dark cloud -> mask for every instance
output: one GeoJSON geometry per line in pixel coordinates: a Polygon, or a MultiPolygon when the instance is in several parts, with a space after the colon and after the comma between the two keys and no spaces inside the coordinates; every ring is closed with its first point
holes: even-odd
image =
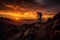
{"type": "Polygon", "coordinates": [[[47,11],[50,7],[51,11],[53,9],[59,8],[60,10],[59,6],[60,7],[59,3],[60,5],[60,0],[0,0],[0,10],[5,10],[3,9],[7,10],[11,10],[12,8],[7,7],[3,4],[7,4],[15,6],[15,5],[20,6],[24,8],[33,9],[41,9],[39,10],[44,9],[44,10],[47,9],[47,11]],[[55,7],[54,8],[54,6],[55,6],[55,7]],[[56,6],[57,6],[57,7],[56,8],[56,6]]]}
{"type": "Polygon", "coordinates": [[[40,5],[45,4],[56,3],[56,4],[60,3],[60,0],[0,0],[0,2],[3,2],[8,4],[11,3],[19,5],[27,4],[31,3],[31,5],[34,4],[42,4],[40,5]]]}
{"type": "MultiPolygon", "coordinates": [[[[12,9],[13,11],[13,8],[5,6],[7,5],[11,5],[15,7],[14,8],[17,6],[22,7],[26,9],[26,8],[31,9],[37,9],[38,7],[37,8],[38,3],[37,5],[33,0],[0,0],[0,10],[11,10],[12,9]]],[[[19,10],[18,8],[17,10],[19,10]]],[[[20,9],[20,11],[21,11],[21,10],[20,9]]]]}

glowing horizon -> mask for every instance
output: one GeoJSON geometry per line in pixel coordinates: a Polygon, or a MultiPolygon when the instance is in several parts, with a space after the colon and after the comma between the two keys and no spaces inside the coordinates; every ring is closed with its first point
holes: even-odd
{"type": "Polygon", "coordinates": [[[15,20],[20,20],[27,19],[25,20],[33,19],[37,19],[36,15],[34,15],[30,13],[26,12],[22,14],[21,13],[13,12],[0,12],[0,16],[1,14],[5,16],[1,16],[4,17],[15,20]]]}
{"type": "MultiPolygon", "coordinates": [[[[37,13],[28,12],[24,12],[22,15],[22,13],[9,11],[8,12],[0,11],[0,18],[2,13],[3,16],[1,17],[5,17],[11,19],[15,21],[17,21],[22,20],[20,21],[25,20],[34,20],[38,19],[37,14],[37,13]]],[[[42,17],[46,19],[51,18],[54,16],[52,15],[44,15],[44,13],[42,17]]]]}
{"type": "Polygon", "coordinates": [[[6,9],[0,10],[0,17],[5,17],[16,21],[23,20],[34,20],[38,19],[37,15],[37,11],[42,12],[43,16],[42,16],[44,19],[51,18],[56,14],[53,12],[46,12],[46,10],[40,9],[35,9],[28,7],[30,8],[26,7],[26,8],[18,5],[12,4],[1,3],[6,7],[6,9]],[[49,15],[49,14],[53,14],[54,15],[49,15]],[[1,16],[2,13],[3,16],[1,16]],[[45,15],[46,14],[48,15],[45,15]]]}

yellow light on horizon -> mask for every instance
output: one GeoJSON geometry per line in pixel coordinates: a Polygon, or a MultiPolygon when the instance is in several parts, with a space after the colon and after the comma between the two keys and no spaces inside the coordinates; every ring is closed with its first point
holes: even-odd
{"type": "MultiPolygon", "coordinates": [[[[32,12],[24,12],[23,14],[19,12],[14,12],[10,11],[4,12],[6,11],[0,11],[0,15],[1,14],[5,15],[3,17],[9,18],[15,21],[16,19],[16,21],[23,20],[33,20],[31,19],[35,20],[39,17],[36,16],[38,15],[32,12]]],[[[42,17],[46,19],[48,18],[52,18],[54,16],[52,15],[43,15],[42,17]]]]}
{"type": "Polygon", "coordinates": [[[6,15],[3,17],[9,18],[14,20],[18,20],[16,21],[21,20],[28,20],[33,19],[37,19],[36,15],[33,15],[31,12],[31,14],[27,12],[26,12],[22,14],[18,12],[14,12],[8,11],[10,12],[0,12],[0,14],[6,15]]]}
{"type": "Polygon", "coordinates": [[[28,15],[27,11],[25,14],[24,12],[24,15],[28,15]]]}

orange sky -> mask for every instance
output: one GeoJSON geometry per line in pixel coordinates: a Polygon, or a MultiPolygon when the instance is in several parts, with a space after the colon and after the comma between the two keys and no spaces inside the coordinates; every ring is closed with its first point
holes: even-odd
{"type": "MultiPolygon", "coordinates": [[[[8,11],[3,10],[1,11],[0,9],[0,17],[4,17],[14,20],[18,20],[16,21],[21,20],[29,20],[34,19],[35,21],[38,17],[37,16],[37,10],[31,10],[33,9],[29,10],[27,7],[27,9],[16,5],[13,5],[3,4],[7,7],[12,9],[8,11]]],[[[54,12],[48,12],[44,10],[40,10],[43,14],[43,18],[47,19],[48,18],[52,18],[54,16],[54,12]],[[49,13],[49,14],[48,15],[48,13],[49,13]]]]}
{"type": "MultiPolygon", "coordinates": [[[[0,11],[0,17],[5,17],[10,19],[17,20],[17,21],[20,20],[31,20],[31,19],[35,20],[39,17],[37,17],[37,13],[31,12],[26,12],[22,13],[18,12],[7,11],[9,12],[0,11]]],[[[42,17],[46,19],[51,18],[55,15],[51,14],[53,15],[43,14],[43,16],[42,17]]]]}
{"type": "Polygon", "coordinates": [[[0,13],[0,17],[4,17],[9,18],[15,20],[19,20],[28,19],[26,20],[31,19],[37,19],[36,15],[31,13],[26,12],[22,14],[18,12],[10,12],[12,11],[7,12],[1,11],[0,13]]]}

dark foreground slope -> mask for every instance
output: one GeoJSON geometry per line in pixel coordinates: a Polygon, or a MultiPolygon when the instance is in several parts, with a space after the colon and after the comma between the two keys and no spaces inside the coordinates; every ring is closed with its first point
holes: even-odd
{"type": "Polygon", "coordinates": [[[8,21],[12,21],[10,19],[4,18],[1,17],[0,20],[0,40],[5,40],[5,39],[10,37],[16,32],[18,32],[17,28],[18,27],[14,25],[7,22],[8,21]]]}
{"type": "Polygon", "coordinates": [[[16,26],[6,22],[6,21],[1,20],[1,17],[0,20],[0,36],[1,34],[0,39],[3,40],[60,40],[59,36],[60,38],[60,13],[57,13],[53,18],[49,18],[46,22],[43,22],[39,21],[41,22],[37,22],[30,24],[23,24],[23,25],[19,27],[20,26],[16,26]]]}

